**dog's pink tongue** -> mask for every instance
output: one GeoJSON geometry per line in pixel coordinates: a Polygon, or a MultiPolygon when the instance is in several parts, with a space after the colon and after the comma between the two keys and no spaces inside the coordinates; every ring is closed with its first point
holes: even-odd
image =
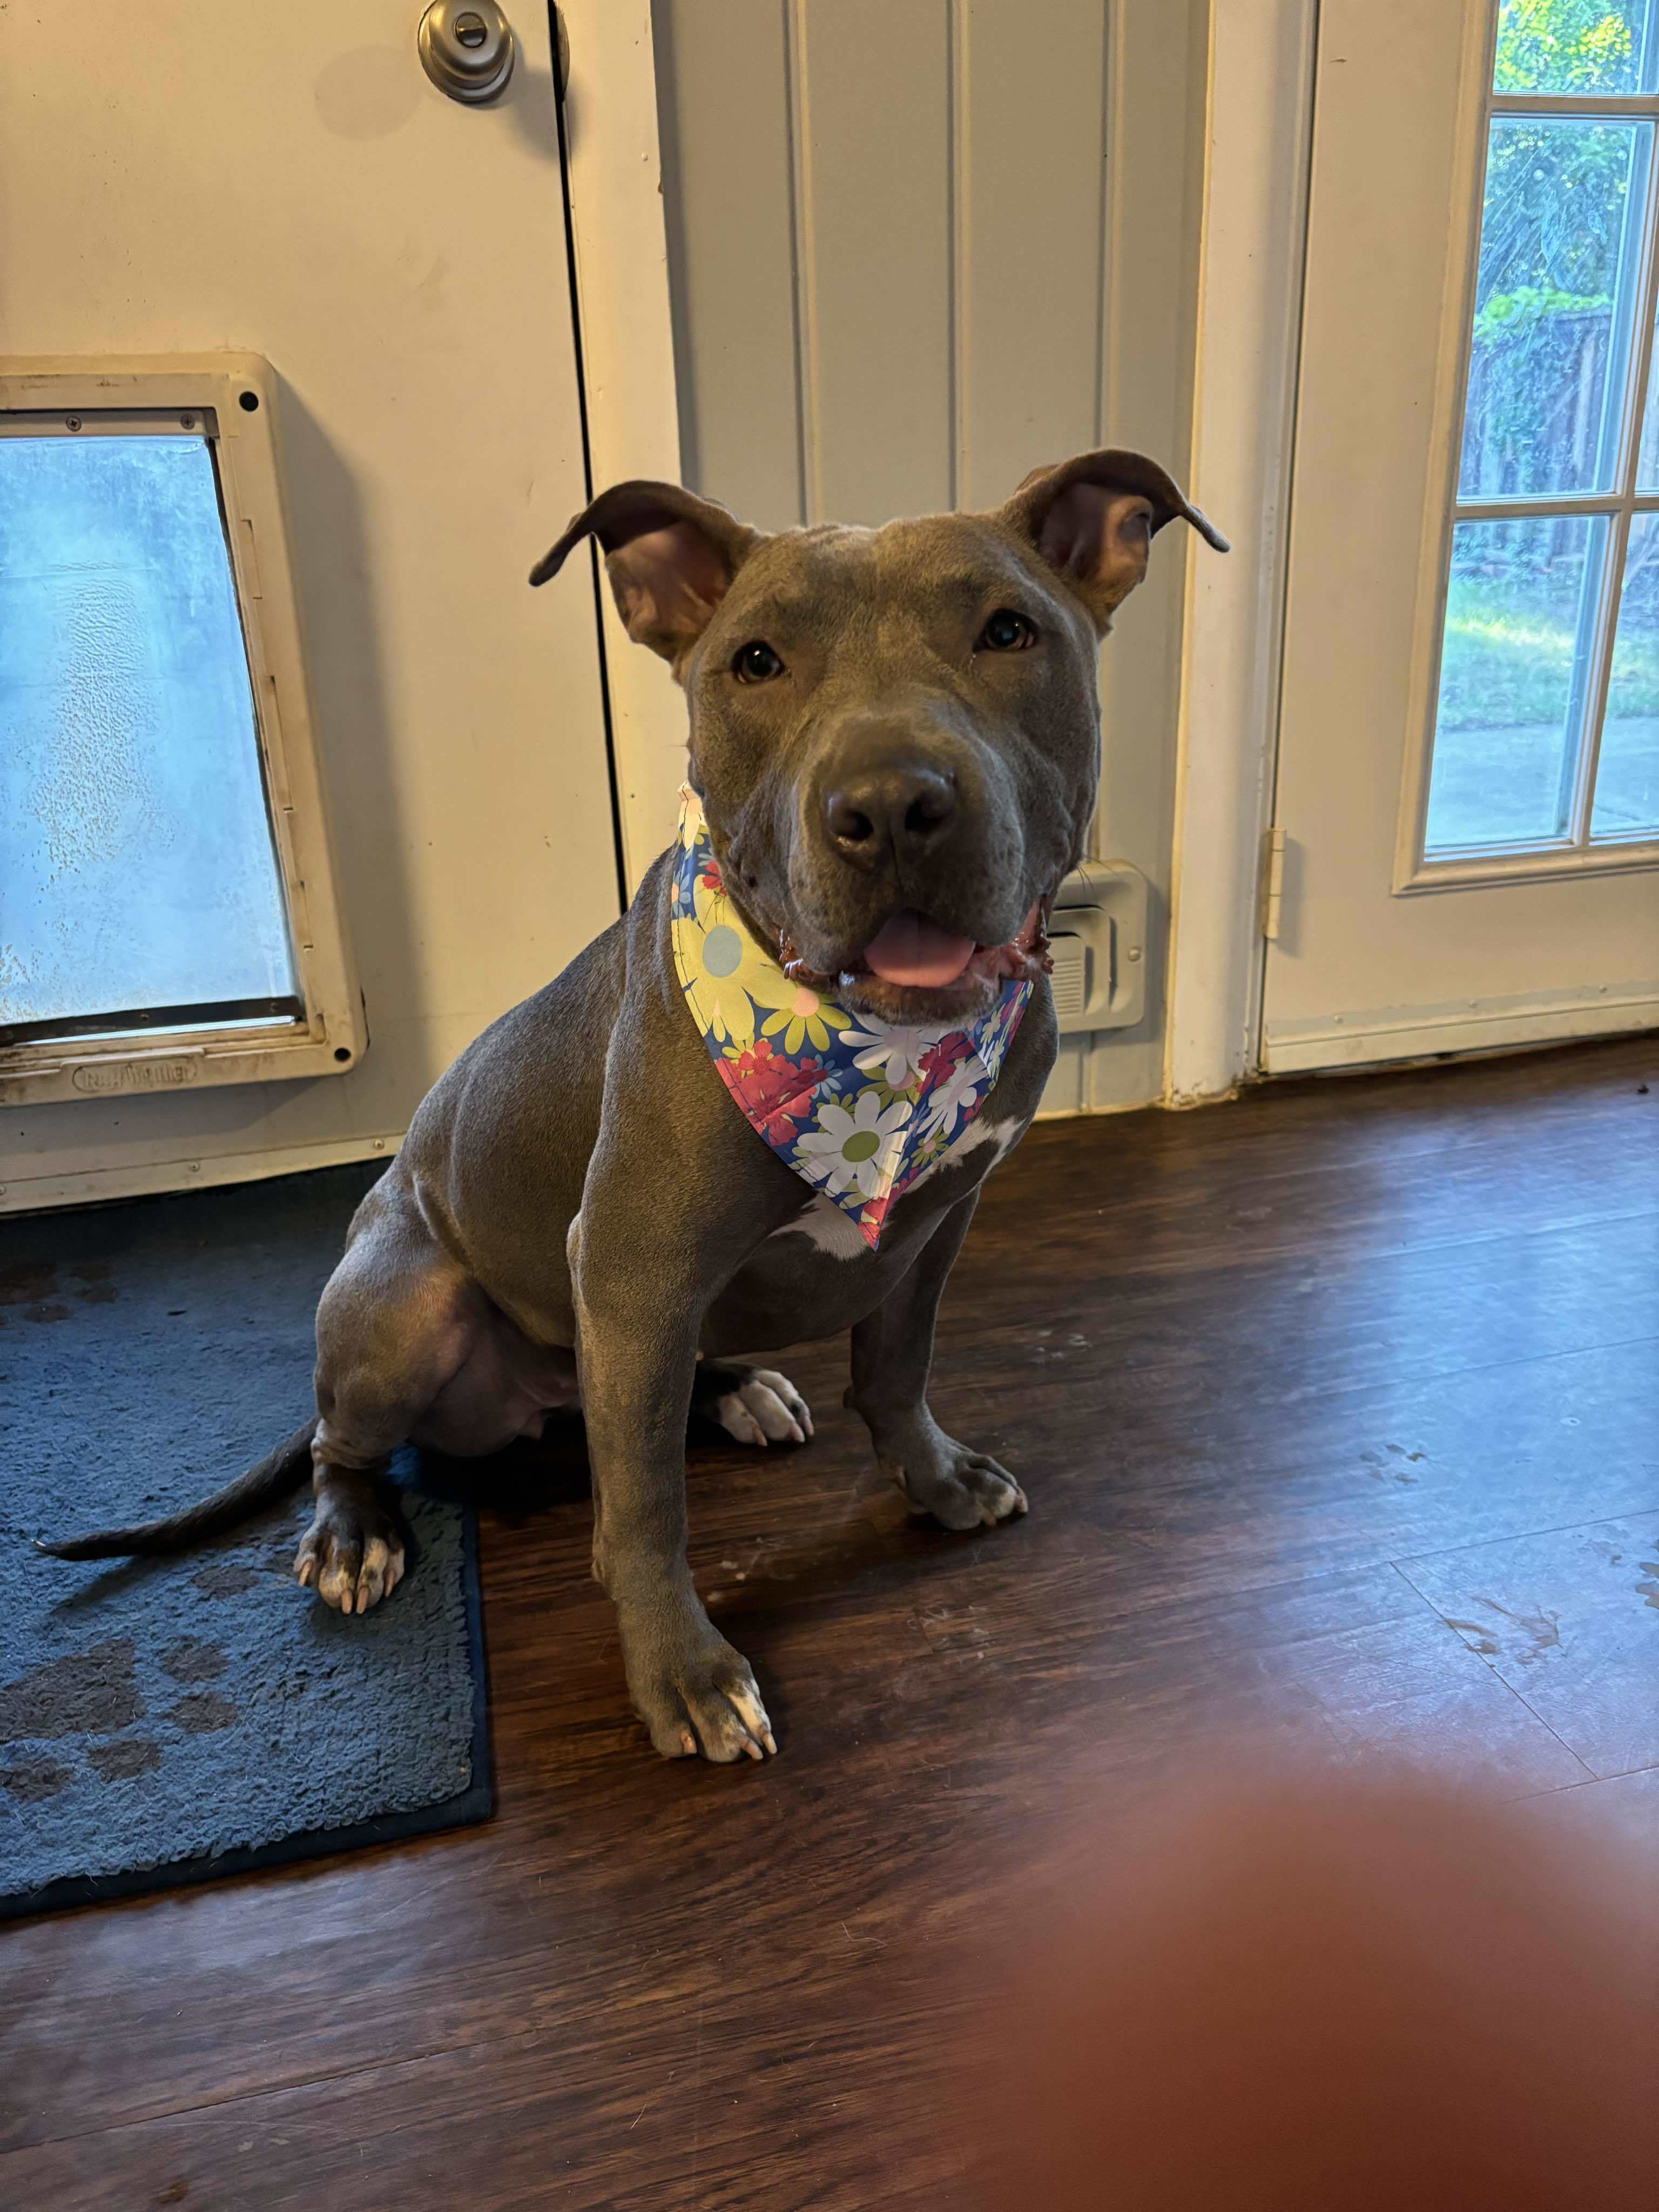
{"type": "Polygon", "coordinates": [[[896,984],[915,988],[938,988],[953,981],[961,975],[976,950],[973,939],[951,933],[914,910],[905,909],[892,916],[865,951],[865,963],[876,975],[896,984]]]}

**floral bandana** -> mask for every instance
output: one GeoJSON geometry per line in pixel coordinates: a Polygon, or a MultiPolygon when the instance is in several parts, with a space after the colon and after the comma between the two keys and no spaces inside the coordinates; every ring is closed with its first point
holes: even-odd
{"type": "Polygon", "coordinates": [[[994,1083],[1033,988],[1030,981],[1006,980],[996,1008],[966,1028],[946,1024],[907,1027],[861,1020],[827,997],[793,981],[752,935],[725,891],[698,797],[685,787],[670,905],[672,951],[685,999],[715,1067],[746,1118],[779,1157],[855,1221],[867,1245],[875,1250],[890,1202],[942,1158],[970,1124],[994,1083]]]}

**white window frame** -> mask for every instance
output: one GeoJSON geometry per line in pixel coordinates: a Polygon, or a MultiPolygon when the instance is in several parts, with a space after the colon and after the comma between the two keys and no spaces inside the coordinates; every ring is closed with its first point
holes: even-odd
{"type": "Polygon", "coordinates": [[[1659,493],[1635,489],[1640,423],[1645,401],[1659,287],[1659,93],[1607,95],[1495,93],[1492,85],[1499,0],[1488,0],[1485,24],[1468,43],[1455,170],[1462,218],[1455,226],[1449,258],[1434,402],[1433,460],[1413,629],[1409,732],[1403,764],[1393,887],[1395,895],[1416,895],[1497,882],[1626,872],[1659,865],[1659,836],[1620,842],[1590,838],[1590,820],[1631,514],[1659,511],[1659,493]],[[1471,354],[1490,123],[1504,114],[1652,121],[1655,131],[1639,215],[1634,314],[1619,433],[1618,480],[1607,493],[1495,500],[1459,500],[1464,409],[1471,354]],[[1604,516],[1610,523],[1575,756],[1571,812],[1563,836],[1522,846],[1513,842],[1431,858],[1424,852],[1454,526],[1459,521],[1557,517],[1604,516]]]}
{"type": "Polygon", "coordinates": [[[282,495],[276,422],[277,381],[266,362],[252,353],[92,360],[46,358],[0,362],[0,412],[94,418],[118,410],[191,416],[195,434],[209,422],[254,702],[256,732],[302,1013],[295,1021],[183,1026],[15,1043],[0,1048],[0,1105],[340,1074],[357,1065],[367,1042],[361,1001],[337,896],[325,805],[308,696],[282,495]]]}

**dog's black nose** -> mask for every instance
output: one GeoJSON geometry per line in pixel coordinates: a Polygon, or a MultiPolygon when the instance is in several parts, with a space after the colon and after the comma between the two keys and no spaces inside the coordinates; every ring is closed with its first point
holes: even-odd
{"type": "Polygon", "coordinates": [[[957,814],[957,793],[950,775],[919,762],[890,761],[844,775],[836,780],[824,798],[824,818],[831,843],[850,860],[875,864],[890,849],[896,857],[918,856],[938,840],[957,814]]]}

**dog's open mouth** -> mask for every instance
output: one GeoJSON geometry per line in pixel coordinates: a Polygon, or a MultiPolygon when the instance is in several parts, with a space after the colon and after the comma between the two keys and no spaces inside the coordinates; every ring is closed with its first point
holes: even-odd
{"type": "Polygon", "coordinates": [[[787,933],[780,933],[778,957],[787,975],[811,989],[835,992],[857,1007],[891,1020],[912,1023],[968,1017],[994,1004],[1004,980],[1036,981],[1052,969],[1046,930],[1049,900],[1036,901],[1013,938],[992,946],[946,929],[916,909],[905,908],[892,915],[863,949],[833,974],[813,969],[799,957],[787,933]]]}

